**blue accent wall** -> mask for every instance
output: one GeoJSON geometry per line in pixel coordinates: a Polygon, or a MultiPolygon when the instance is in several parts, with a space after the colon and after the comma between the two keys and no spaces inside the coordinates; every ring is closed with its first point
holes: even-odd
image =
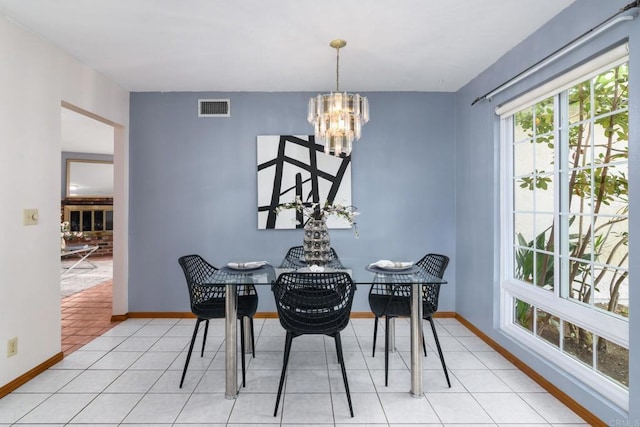
{"type": "Polygon", "coordinates": [[[640,44],[639,18],[611,29],[539,72],[495,97],[492,101],[482,101],[471,107],[473,100],[488,92],[613,15],[629,2],[622,1],[579,0],[573,4],[456,93],[456,193],[456,284],[455,307],[457,312],[510,352],[609,425],[628,425],[625,420],[640,423],[640,314],[640,294],[638,287],[640,252],[632,242],[630,249],[630,412],[626,414],[584,383],[549,363],[500,332],[499,327],[500,288],[499,215],[500,191],[499,120],[494,112],[496,107],[558,74],[628,38],[630,45],[630,142],[629,146],[630,196],[630,236],[640,236],[640,192],[638,176],[640,169],[639,136],[636,124],[640,122],[640,69],[637,65],[639,57],[637,48],[640,44]]]}
{"type": "MultiPolygon", "coordinates": [[[[619,11],[627,0],[581,0],[574,3],[456,93],[366,93],[371,103],[371,121],[363,129],[363,138],[354,145],[352,169],[353,203],[360,209],[358,240],[350,230],[331,230],[332,244],[358,280],[368,278],[363,266],[380,258],[416,260],[427,252],[440,252],[452,257],[445,277],[450,283],[442,288],[440,310],[458,313],[584,407],[610,425],[640,420],[640,293],[638,286],[640,255],[632,239],[630,250],[630,412],[625,413],[583,382],[549,363],[499,331],[500,282],[500,171],[499,122],[494,107],[628,38],[631,70],[640,70],[635,47],[640,45],[639,19],[613,28],[535,75],[490,100],[471,106],[472,102],[619,11]]],[[[129,311],[189,311],[187,291],[177,257],[198,252],[219,266],[231,260],[266,260],[277,266],[288,248],[302,242],[301,230],[258,230],[256,212],[256,139],[257,135],[308,134],[313,129],[306,121],[307,99],[316,93],[204,93],[131,93],[130,168],[129,311]],[[198,98],[231,98],[231,118],[197,118],[198,98]]],[[[640,236],[640,186],[637,174],[640,169],[639,130],[635,124],[640,123],[640,72],[632,72],[630,79],[630,235],[640,236]]],[[[268,287],[260,287],[260,311],[276,311],[268,287]]],[[[353,311],[369,311],[366,287],[359,287],[353,311]]]]}
{"type": "MultiPolygon", "coordinates": [[[[257,135],[307,135],[314,130],[306,119],[308,98],[315,93],[135,93],[131,94],[130,169],[129,310],[133,312],[166,311],[189,311],[188,295],[183,274],[177,262],[179,256],[197,252],[219,267],[230,261],[265,260],[278,266],[289,247],[302,244],[302,230],[257,230],[257,186],[256,153],[257,135]],[[230,118],[197,118],[198,99],[230,98],[230,118]]],[[[379,259],[417,260],[429,252],[440,252],[452,258],[445,277],[450,282],[442,289],[440,310],[453,311],[455,290],[455,201],[454,150],[455,146],[454,93],[367,93],[371,107],[371,121],[364,126],[362,139],[356,142],[352,155],[352,201],[362,214],[358,217],[359,238],[350,230],[330,230],[331,242],[346,266],[350,266],[356,279],[365,280],[372,276],[363,267],[379,259]]],[[[259,288],[259,311],[276,311],[268,286],[259,288]]],[[[357,291],[353,310],[369,312],[366,286],[357,291]]]]}

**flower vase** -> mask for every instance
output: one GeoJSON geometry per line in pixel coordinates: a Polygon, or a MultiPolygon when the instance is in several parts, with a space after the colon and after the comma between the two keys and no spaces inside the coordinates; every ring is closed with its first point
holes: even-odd
{"type": "Polygon", "coordinates": [[[64,237],[61,237],[60,242],[60,246],[61,250],[64,250],[66,247],[66,241],[64,237]]]}
{"type": "Polygon", "coordinates": [[[303,245],[306,265],[326,266],[328,264],[330,255],[330,239],[325,218],[317,219],[310,218],[304,226],[304,230],[303,245]]]}

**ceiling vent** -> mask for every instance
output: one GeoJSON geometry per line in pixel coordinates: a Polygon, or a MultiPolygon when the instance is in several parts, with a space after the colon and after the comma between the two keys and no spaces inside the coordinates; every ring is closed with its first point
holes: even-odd
{"type": "Polygon", "coordinates": [[[230,99],[198,99],[198,117],[230,117],[230,99]]]}

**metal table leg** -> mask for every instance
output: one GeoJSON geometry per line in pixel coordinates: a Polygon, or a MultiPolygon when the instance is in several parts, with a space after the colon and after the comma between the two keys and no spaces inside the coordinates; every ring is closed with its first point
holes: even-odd
{"type": "Polygon", "coordinates": [[[251,336],[251,319],[248,317],[244,317],[243,320],[243,327],[245,332],[244,341],[245,354],[252,354],[253,352],[251,336]]]}
{"type": "Polygon", "coordinates": [[[393,354],[396,350],[395,339],[395,318],[390,318],[389,321],[389,329],[388,333],[389,341],[389,352],[393,354]]]}
{"type": "Polygon", "coordinates": [[[96,245],[94,246],[90,246],[84,247],[77,249],[66,251],[61,252],[61,259],[66,256],[71,255],[77,255],[79,259],[75,263],[68,267],[64,267],[63,266],[64,270],[61,274],[61,276],[68,274],[81,263],[84,261],[85,262],[91,265],[91,270],[98,267],[87,258],[100,248],[96,245]]]}
{"type": "Polygon", "coordinates": [[[237,304],[236,283],[226,283],[225,314],[225,399],[235,399],[238,394],[237,367],[237,304]]]}
{"type": "Polygon", "coordinates": [[[415,283],[412,287],[411,310],[411,316],[410,320],[411,324],[411,388],[410,392],[413,397],[419,398],[423,397],[423,368],[422,345],[423,334],[422,333],[422,315],[423,311],[422,302],[422,285],[415,283]]]}

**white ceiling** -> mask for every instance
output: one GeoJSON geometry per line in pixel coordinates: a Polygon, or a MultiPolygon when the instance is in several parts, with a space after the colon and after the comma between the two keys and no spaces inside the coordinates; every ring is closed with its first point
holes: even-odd
{"type": "MultiPolygon", "coordinates": [[[[0,0],[0,14],[34,32],[131,91],[329,91],[335,89],[336,51],[328,46],[331,39],[342,38],[349,44],[340,51],[340,89],[352,91],[456,91],[575,0],[189,0],[0,0]]],[[[63,151],[113,154],[113,128],[63,108],[61,113],[63,151]]]]}
{"type": "Polygon", "coordinates": [[[327,91],[335,89],[335,50],[328,46],[330,40],[341,37],[349,43],[340,53],[340,87],[350,91],[456,91],[572,2],[571,0],[186,0],[0,0],[0,13],[38,34],[131,91],[327,91]]]}

